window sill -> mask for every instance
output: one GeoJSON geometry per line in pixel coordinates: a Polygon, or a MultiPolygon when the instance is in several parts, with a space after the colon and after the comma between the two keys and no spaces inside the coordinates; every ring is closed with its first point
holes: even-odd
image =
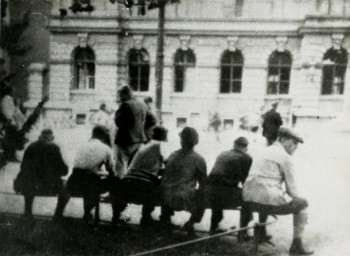
{"type": "Polygon", "coordinates": [[[72,89],[71,92],[71,94],[78,95],[91,95],[95,94],[95,89],[72,89]]]}
{"type": "Polygon", "coordinates": [[[321,100],[325,100],[334,101],[342,100],[344,99],[344,95],[321,95],[320,98],[321,100]]]}
{"type": "Polygon", "coordinates": [[[226,99],[239,98],[243,98],[243,97],[242,93],[219,93],[217,96],[218,99],[226,99]]]}
{"type": "Polygon", "coordinates": [[[280,99],[292,99],[292,96],[288,94],[266,94],[265,97],[265,99],[277,99],[275,100],[280,99]]]}
{"type": "Polygon", "coordinates": [[[141,96],[145,97],[146,96],[151,96],[151,97],[153,96],[152,92],[148,91],[133,91],[133,93],[132,91],[133,95],[137,97],[137,96],[141,96]]]}
{"type": "Polygon", "coordinates": [[[172,92],[170,96],[172,98],[188,98],[197,97],[196,93],[180,92],[172,92]]]}

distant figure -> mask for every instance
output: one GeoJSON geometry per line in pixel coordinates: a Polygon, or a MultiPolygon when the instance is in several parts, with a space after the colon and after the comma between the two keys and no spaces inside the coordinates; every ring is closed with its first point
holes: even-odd
{"type": "Polygon", "coordinates": [[[99,125],[103,126],[109,129],[111,129],[112,121],[111,119],[105,103],[102,103],[100,106],[99,110],[92,116],[91,122],[94,126],[99,125]]]}
{"type": "Polygon", "coordinates": [[[54,142],[54,137],[53,132],[49,129],[44,129],[41,133],[38,140],[30,144],[25,151],[19,174],[18,175],[14,182],[14,189],[16,192],[24,195],[25,203],[25,207],[24,216],[27,218],[32,218],[32,205],[35,196],[42,195],[56,195],[62,193],[63,189],[63,185],[61,177],[68,173],[68,168],[63,159],[59,147],[54,142]]]}
{"type": "Polygon", "coordinates": [[[116,111],[115,118],[115,123],[118,128],[115,139],[117,160],[116,161],[116,170],[120,179],[126,174],[128,165],[131,163],[132,158],[143,143],[147,142],[147,138],[145,132],[145,127],[150,127],[156,124],[155,116],[150,112],[145,103],[138,100],[133,97],[131,89],[127,86],[123,86],[118,91],[118,95],[120,103],[119,109],[116,111]]]}
{"type": "Polygon", "coordinates": [[[266,112],[263,116],[263,120],[264,120],[262,125],[263,131],[262,133],[264,137],[265,137],[267,141],[267,145],[272,145],[276,140],[278,135],[278,131],[280,127],[283,123],[282,119],[279,113],[277,112],[278,102],[276,102],[272,104],[272,109],[266,112]]]}
{"type": "Polygon", "coordinates": [[[210,127],[214,130],[217,141],[220,141],[219,132],[220,134],[220,127],[222,123],[219,113],[215,112],[214,113],[211,118],[209,124],[209,129],[210,127]]]}
{"type": "MultiPolygon", "coordinates": [[[[199,138],[197,131],[193,128],[189,127],[185,127],[180,134],[181,149],[174,152],[169,157],[165,167],[165,171],[163,177],[160,187],[163,194],[163,204],[161,211],[160,221],[165,226],[171,226],[171,216],[177,211],[185,210],[196,214],[196,190],[197,181],[200,185],[205,181],[206,175],[206,163],[203,157],[194,151],[194,147],[198,144],[199,138]]],[[[201,215],[192,214],[190,219],[187,223],[185,229],[190,234],[194,234],[193,224],[201,220],[201,215]]]]}
{"type": "MultiPolygon", "coordinates": [[[[116,176],[116,174],[113,168],[113,163],[112,152],[109,143],[109,134],[107,129],[102,126],[94,126],[91,139],[79,149],[75,157],[73,171],[67,182],[67,190],[69,195],[83,196],[84,204],[84,221],[88,222],[92,220],[91,210],[99,204],[99,198],[100,194],[110,191],[116,176]]],[[[58,199],[55,215],[56,219],[62,217],[64,209],[70,197],[66,194],[58,199]]]]}
{"type": "Polygon", "coordinates": [[[141,226],[151,226],[154,222],[151,216],[155,203],[158,202],[160,197],[158,188],[160,183],[160,179],[159,177],[164,167],[164,162],[168,156],[164,147],[167,140],[167,129],[161,126],[155,126],[153,130],[153,136],[152,140],[140,148],[134,157],[129,167],[128,172],[122,179],[121,188],[122,188],[118,196],[113,218],[119,221],[119,215],[125,208],[127,203],[134,203],[143,205],[142,211],[141,226]]]}
{"type": "MultiPolygon", "coordinates": [[[[248,140],[244,137],[239,137],[234,142],[234,148],[228,151],[222,152],[217,158],[213,168],[207,180],[207,184],[210,188],[210,203],[212,210],[212,212],[210,232],[215,233],[219,223],[223,218],[223,210],[230,206],[232,208],[242,206],[241,213],[241,223],[252,219],[252,214],[243,207],[242,202],[241,188],[237,186],[241,183],[243,185],[248,175],[252,162],[251,156],[247,154],[248,146],[248,140]]],[[[239,240],[242,241],[249,239],[246,231],[239,232],[239,240]]]]}
{"type": "MultiPolygon", "coordinates": [[[[290,129],[281,127],[279,130],[278,140],[269,147],[265,148],[261,156],[258,160],[254,160],[253,164],[243,188],[243,199],[245,202],[245,207],[252,211],[258,211],[260,222],[265,223],[269,214],[280,215],[293,214],[294,218],[293,222],[294,228],[293,241],[290,250],[290,255],[309,255],[313,253],[306,250],[303,246],[302,241],[305,225],[307,222],[307,214],[306,210],[308,203],[305,199],[300,198],[295,179],[295,173],[293,161],[291,157],[294,153],[299,143],[303,143],[303,139],[290,129]]],[[[260,234],[256,234],[262,241],[272,238],[266,234],[266,226],[261,226],[256,231],[260,234]]],[[[247,225],[248,222],[242,224],[247,225]]]]}

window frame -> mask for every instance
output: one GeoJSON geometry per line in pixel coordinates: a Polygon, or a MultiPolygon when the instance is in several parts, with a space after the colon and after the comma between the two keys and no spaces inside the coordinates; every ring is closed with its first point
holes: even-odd
{"type": "Polygon", "coordinates": [[[349,58],[348,60],[348,56],[349,54],[346,49],[341,47],[339,50],[335,49],[332,47],[326,51],[323,57],[323,61],[328,59],[334,63],[330,65],[323,65],[322,68],[321,90],[320,93],[322,96],[337,95],[344,95],[345,79],[349,58]],[[340,77],[335,75],[340,72],[343,72],[340,76],[341,82],[335,83],[335,77],[340,77]],[[325,73],[331,71],[331,80],[325,73]],[[335,92],[336,88],[338,88],[338,92],[335,92]],[[344,58],[344,62],[342,62],[342,58],[344,58]]]}
{"type": "Polygon", "coordinates": [[[182,93],[185,91],[186,81],[185,82],[187,68],[195,68],[196,64],[196,56],[193,50],[189,48],[186,50],[184,50],[180,48],[175,52],[173,66],[174,70],[173,75],[174,73],[174,84],[173,91],[176,93],[182,93]],[[178,81],[181,81],[181,84],[178,84],[178,81]],[[177,76],[182,76],[180,77],[177,76]]]}
{"type": "Polygon", "coordinates": [[[149,91],[150,73],[150,57],[147,50],[143,48],[140,49],[132,48],[128,51],[127,59],[128,75],[128,83],[131,89],[136,92],[145,92],[149,91]],[[134,60],[131,60],[132,56],[132,54],[135,54],[136,59],[136,63],[134,60]],[[145,60],[141,60],[142,56],[146,56],[147,58],[145,60]],[[133,73],[135,72],[137,76],[138,77],[134,78],[132,73],[133,73]],[[132,84],[134,83],[131,81],[136,81],[136,84],[132,84]],[[144,77],[143,74],[147,74],[144,77]]]}
{"type": "Polygon", "coordinates": [[[290,90],[290,84],[292,69],[293,62],[292,55],[289,51],[286,50],[282,51],[274,50],[270,55],[268,60],[267,75],[267,83],[266,94],[269,95],[288,95],[290,90]],[[288,79],[281,79],[283,72],[282,74],[282,69],[288,69],[288,79]],[[281,85],[285,82],[286,86],[285,92],[281,93],[282,89],[281,85]],[[283,63],[283,57],[288,58],[288,63],[287,64],[283,63]],[[271,74],[271,69],[276,69],[277,71],[275,75],[271,74]],[[277,58],[277,64],[272,63],[273,58],[277,58]],[[270,81],[270,77],[274,76],[275,81],[270,81]],[[273,91],[271,93],[271,87],[273,91]],[[275,90],[273,90],[274,88],[275,86],[275,90]]]}
{"type": "Polygon", "coordinates": [[[76,91],[80,91],[95,90],[96,86],[95,87],[96,64],[95,54],[92,48],[88,47],[82,47],[78,46],[73,50],[72,55],[72,79],[71,90],[76,91]],[[84,72],[80,72],[81,69],[84,72]]]}
{"type": "Polygon", "coordinates": [[[242,91],[242,81],[244,66],[244,58],[242,52],[239,50],[232,51],[228,50],[225,50],[222,55],[221,57],[220,66],[220,82],[219,93],[222,94],[240,94],[242,91]],[[224,86],[223,84],[226,79],[223,78],[224,67],[228,67],[230,69],[229,70],[228,91],[223,90],[224,86]],[[241,68],[240,76],[238,79],[233,77],[235,72],[235,68],[241,68]],[[227,56],[228,55],[229,55],[230,61],[228,64],[224,64],[224,60],[227,56]],[[235,89],[235,82],[239,82],[238,89],[238,90],[235,89]],[[239,61],[235,62],[236,57],[239,61]]]}

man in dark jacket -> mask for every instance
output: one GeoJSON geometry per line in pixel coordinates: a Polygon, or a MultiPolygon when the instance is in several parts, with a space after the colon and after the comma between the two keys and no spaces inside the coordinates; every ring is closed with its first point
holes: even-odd
{"type": "Polygon", "coordinates": [[[278,136],[278,131],[280,127],[283,123],[282,119],[279,113],[277,112],[278,102],[276,102],[272,104],[272,109],[267,112],[263,115],[263,120],[264,120],[262,125],[263,129],[263,135],[266,139],[268,145],[272,145],[276,140],[278,136]]]}
{"type": "MultiPolygon", "coordinates": [[[[234,208],[242,205],[242,197],[241,193],[242,189],[238,186],[240,182],[243,185],[248,175],[252,162],[251,156],[246,153],[248,149],[248,140],[244,137],[239,137],[234,142],[234,148],[231,150],[222,152],[217,158],[213,168],[208,178],[207,183],[210,193],[210,202],[212,210],[211,225],[210,230],[212,233],[216,231],[219,223],[223,217],[223,209],[234,208]]],[[[241,213],[241,219],[251,219],[251,213],[247,212],[242,206],[241,213]]],[[[246,232],[241,232],[239,236],[240,241],[248,238],[246,232]]]]}
{"type": "Polygon", "coordinates": [[[127,173],[127,168],[136,152],[143,143],[147,142],[147,138],[145,132],[145,127],[149,127],[155,125],[156,121],[154,117],[147,107],[145,103],[137,100],[133,97],[131,89],[127,86],[123,86],[118,91],[118,96],[121,104],[115,115],[115,123],[117,127],[117,131],[115,141],[117,148],[117,152],[116,170],[120,179],[127,173]]]}
{"type": "Polygon", "coordinates": [[[32,218],[32,206],[35,195],[53,195],[60,194],[63,190],[63,184],[60,178],[68,173],[68,168],[63,159],[59,147],[53,142],[54,138],[53,132],[49,129],[44,129],[39,137],[39,140],[30,144],[25,151],[20,171],[14,183],[14,190],[18,193],[23,193],[25,200],[25,217],[32,218]]]}

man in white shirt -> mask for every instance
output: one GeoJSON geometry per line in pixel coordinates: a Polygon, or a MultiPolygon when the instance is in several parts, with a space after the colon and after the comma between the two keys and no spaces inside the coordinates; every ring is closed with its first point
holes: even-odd
{"type": "MultiPolygon", "coordinates": [[[[303,139],[293,131],[287,128],[281,127],[278,133],[278,140],[264,150],[261,158],[254,160],[247,179],[243,187],[243,199],[250,210],[259,212],[260,222],[266,222],[268,214],[284,215],[289,214],[294,214],[294,233],[293,242],[290,251],[290,255],[309,255],[313,253],[304,249],[302,242],[304,228],[307,221],[307,214],[306,210],[308,203],[305,199],[300,198],[295,180],[294,165],[291,157],[297,148],[298,143],[303,143],[303,139]]],[[[266,229],[263,225],[258,231],[261,238],[272,238],[266,235],[266,229]]]]}
{"type": "MultiPolygon", "coordinates": [[[[99,202],[99,195],[110,190],[114,182],[110,182],[116,177],[116,173],[113,167],[113,161],[108,130],[104,127],[100,126],[95,126],[92,132],[92,138],[78,150],[74,162],[73,174],[69,178],[67,184],[67,189],[69,194],[75,196],[73,195],[83,196],[84,202],[84,220],[88,222],[92,219],[91,211],[99,202]],[[109,173],[109,178],[103,178],[108,175],[109,173]]],[[[68,203],[69,197],[68,195],[60,195],[56,210],[55,217],[62,217],[65,206],[68,203]]]]}

